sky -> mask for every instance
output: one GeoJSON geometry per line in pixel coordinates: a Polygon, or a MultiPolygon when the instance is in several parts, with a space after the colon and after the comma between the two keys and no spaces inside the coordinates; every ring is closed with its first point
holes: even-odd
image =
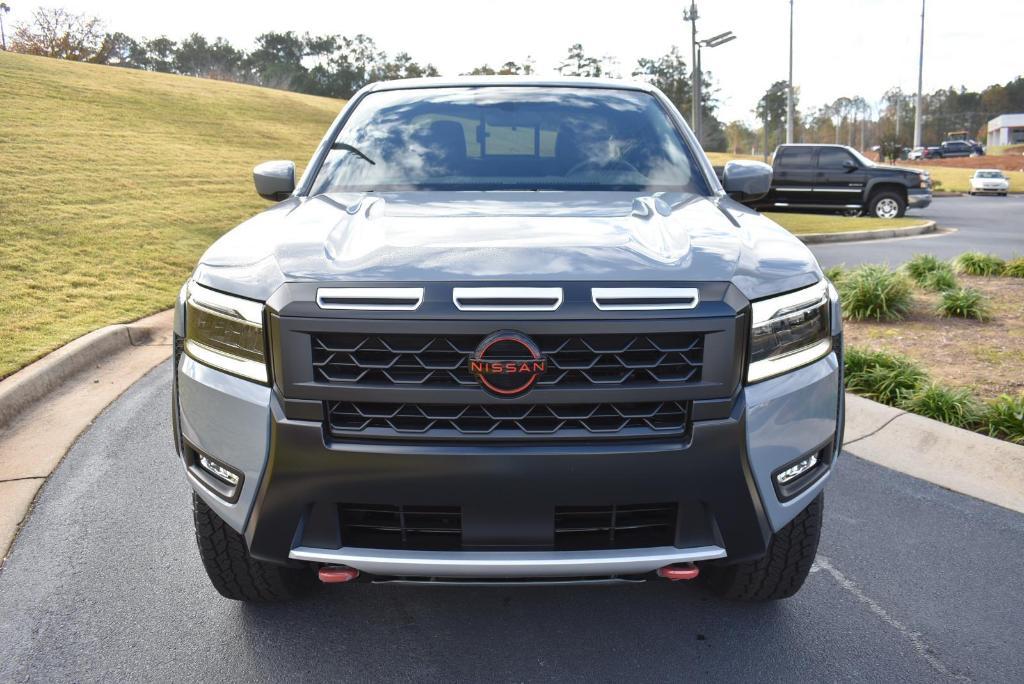
{"type": "MultiPolygon", "coordinates": [[[[552,74],[572,43],[581,42],[587,54],[616,56],[620,73],[628,78],[638,57],[658,57],[677,44],[690,62],[690,26],[682,16],[687,0],[627,0],[615,3],[599,0],[518,0],[513,3],[460,0],[381,0],[361,2],[179,0],[159,3],[142,0],[50,0],[43,3],[7,0],[12,9],[4,25],[27,19],[35,7],[58,5],[105,20],[108,30],[149,37],[165,34],[175,40],[197,31],[211,38],[221,35],[240,48],[251,49],[255,37],[266,30],[369,35],[388,53],[407,51],[418,61],[434,63],[444,75],[458,75],[486,62],[493,65],[533,57],[539,74],[552,74]]],[[[876,106],[884,92],[895,85],[909,93],[916,92],[921,0],[795,0],[794,81],[800,92],[800,110],[806,112],[842,96],[860,95],[876,106]]],[[[952,85],[978,90],[993,83],[1004,83],[1024,73],[1020,28],[1024,23],[1024,0],[989,0],[970,6],[961,0],[926,0],[924,92],[952,85]]],[[[752,107],[772,82],[787,79],[789,0],[697,0],[699,38],[731,30],[739,39],[703,53],[704,68],[712,72],[718,91],[720,120],[752,120],[752,107]]]]}

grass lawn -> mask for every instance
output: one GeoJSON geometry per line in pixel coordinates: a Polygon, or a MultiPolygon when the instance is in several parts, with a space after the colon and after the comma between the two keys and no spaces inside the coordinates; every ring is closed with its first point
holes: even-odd
{"type": "Polygon", "coordinates": [[[0,264],[5,282],[0,294],[0,378],[82,334],[107,324],[132,320],[171,306],[178,288],[206,247],[219,235],[267,205],[252,189],[251,167],[264,159],[293,159],[302,167],[343,102],[222,82],[20,55],[0,51],[0,90],[3,94],[0,158],[0,264]]]}
{"type": "Polygon", "coordinates": [[[908,356],[927,371],[934,380],[955,387],[969,387],[980,399],[991,399],[1003,393],[1015,396],[1024,389],[1024,355],[1021,342],[1024,338],[1024,311],[1020,304],[1024,296],[1024,279],[1007,277],[977,277],[958,275],[961,286],[978,289],[986,296],[992,318],[984,322],[964,319],[939,317],[934,311],[941,296],[915,288],[913,309],[904,320],[894,322],[844,321],[845,344],[852,346],[886,351],[908,356]]]}
{"type": "Polygon", "coordinates": [[[794,234],[825,233],[832,233],[904,227],[922,223],[924,219],[912,217],[908,217],[893,219],[882,219],[870,217],[850,217],[838,215],[782,212],[767,212],[763,214],[794,234]]]}

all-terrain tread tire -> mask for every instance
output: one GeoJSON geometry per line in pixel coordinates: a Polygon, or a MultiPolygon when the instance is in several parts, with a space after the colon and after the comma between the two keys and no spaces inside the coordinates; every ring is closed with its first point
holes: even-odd
{"type": "Polygon", "coordinates": [[[315,583],[313,572],[303,569],[295,569],[255,560],[249,555],[243,536],[228,526],[200,497],[193,493],[193,513],[196,538],[201,559],[212,584],[221,595],[232,600],[251,602],[266,602],[286,600],[299,597],[311,590],[315,583]]]}
{"type": "Polygon", "coordinates": [[[703,568],[701,575],[712,592],[724,598],[740,601],[755,602],[772,601],[791,597],[800,589],[809,573],[816,554],[821,532],[824,497],[822,492],[788,524],[771,537],[766,555],[761,559],[725,566],[710,566],[703,568]]]}

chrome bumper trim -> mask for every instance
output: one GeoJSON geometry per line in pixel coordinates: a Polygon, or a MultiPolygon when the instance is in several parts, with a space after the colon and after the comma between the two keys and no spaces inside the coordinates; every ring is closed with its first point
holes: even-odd
{"type": "Polygon", "coordinates": [[[672,547],[592,551],[533,551],[529,552],[453,551],[416,551],[346,548],[334,550],[298,547],[290,551],[289,558],[296,560],[348,566],[370,574],[406,577],[512,578],[517,577],[576,577],[639,574],[653,571],[665,565],[724,558],[727,552],[717,545],[683,549],[672,547]]]}

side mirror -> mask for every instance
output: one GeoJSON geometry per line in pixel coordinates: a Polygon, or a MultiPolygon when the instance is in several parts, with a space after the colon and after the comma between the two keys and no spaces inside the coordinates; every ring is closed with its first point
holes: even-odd
{"type": "Polygon", "coordinates": [[[295,190],[295,164],[291,161],[278,160],[265,162],[258,165],[253,169],[253,180],[258,194],[265,199],[275,201],[285,200],[295,190]]]}
{"type": "Polygon", "coordinates": [[[773,173],[772,167],[762,162],[746,160],[735,160],[727,163],[722,174],[722,180],[723,188],[729,196],[740,202],[750,202],[764,197],[770,191],[773,173]]]}
{"type": "Polygon", "coordinates": [[[856,162],[850,159],[848,159],[843,161],[842,165],[844,169],[848,172],[853,171],[859,168],[856,162]]]}

